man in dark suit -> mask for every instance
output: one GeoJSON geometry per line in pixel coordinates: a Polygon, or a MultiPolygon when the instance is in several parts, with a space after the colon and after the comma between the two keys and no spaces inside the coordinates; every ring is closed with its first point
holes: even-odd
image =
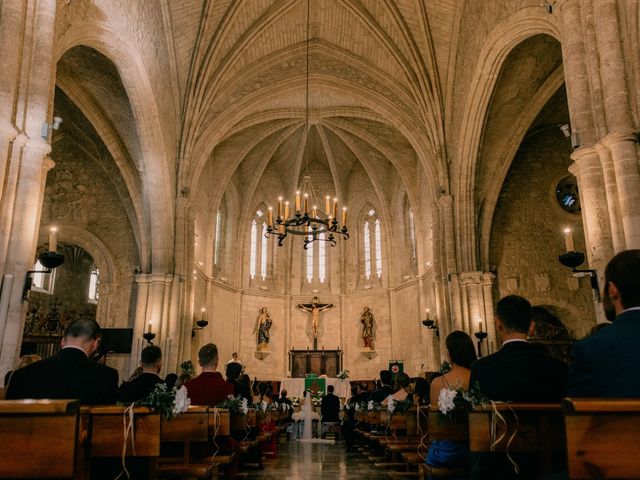
{"type": "Polygon", "coordinates": [[[576,343],[572,349],[569,376],[568,396],[581,397],[640,397],[640,350],[638,343],[640,332],[640,250],[627,250],[619,253],[610,261],[605,270],[605,280],[603,301],[606,317],[613,323],[605,328],[600,329],[588,337],[576,343]]]}
{"type": "Polygon", "coordinates": [[[323,398],[321,404],[321,413],[323,422],[339,422],[340,402],[339,398],[334,394],[334,386],[330,384],[327,388],[327,394],[323,398]]]}
{"type": "Polygon", "coordinates": [[[62,349],[54,356],[29,365],[14,372],[7,391],[7,399],[43,398],[58,399],[79,399],[82,404],[114,404],[117,397],[118,371],[89,359],[99,348],[101,329],[94,319],[80,319],[69,325],[61,342],[62,349]]]}
{"type": "Polygon", "coordinates": [[[185,384],[192,405],[209,405],[214,406],[226,399],[228,395],[234,395],[235,391],[234,386],[225,380],[217,370],[219,359],[217,345],[210,343],[201,348],[198,353],[198,362],[202,369],[202,373],[185,384]]]}
{"type": "Polygon", "coordinates": [[[502,341],[502,348],[493,354],[476,361],[471,367],[470,387],[479,382],[480,391],[491,400],[522,402],[557,402],[566,394],[567,376],[567,366],[561,361],[547,355],[526,340],[532,318],[532,308],[529,302],[522,297],[512,295],[499,300],[496,309],[496,329],[502,341]]]}
{"type": "Polygon", "coordinates": [[[158,375],[162,365],[162,353],[160,347],[153,345],[149,345],[142,350],[141,357],[141,363],[142,373],[131,381],[125,382],[121,385],[118,397],[118,402],[127,403],[131,403],[145,398],[149,393],[153,391],[156,385],[164,381],[158,375]]]}
{"type": "MultiPolygon", "coordinates": [[[[565,395],[567,380],[567,366],[561,361],[547,355],[544,351],[526,340],[532,320],[532,308],[529,302],[522,297],[511,295],[500,300],[496,307],[496,329],[502,341],[502,348],[493,354],[476,361],[471,367],[470,388],[478,382],[481,392],[491,400],[522,402],[558,402],[565,395]]],[[[537,478],[537,465],[534,458],[529,455],[512,454],[523,473],[519,476],[515,474],[511,465],[504,454],[492,453],[471,455],[470,459],[472,480],[537,478]]]]}
{"type": "Polygon", "coordinates": [[[369,399],[377,403],[380,403],[390,395],[393,394],[393,390],[391,386],[392,378],[391,372],[387,370],[382,370],[379,372],[380,376],[381,387],[370,393],[369,399]]]}

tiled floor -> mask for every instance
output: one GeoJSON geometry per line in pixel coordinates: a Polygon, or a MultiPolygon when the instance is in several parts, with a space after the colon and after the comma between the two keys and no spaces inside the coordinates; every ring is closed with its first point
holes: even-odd
{"type": "Polygon", "coordinates": [[[295,440],[290,441],[282,440],[279,445],[278,458],[266,460],[264,470],[260,471],[255,470],[250,472],[248,479],[279,480],[288,479],[292,480],[339,479],[380,479],[389,478],[384,471],[373,467],[364,455],[344,452],[344,444],[338,443],[334,445],[301,443],[295,440]]]}

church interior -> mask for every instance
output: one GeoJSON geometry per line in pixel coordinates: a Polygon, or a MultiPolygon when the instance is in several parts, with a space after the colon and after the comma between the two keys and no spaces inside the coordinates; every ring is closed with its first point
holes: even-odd
{"type": "Polygon", "coordinates": [[[617,252],[640,248],[640,166],[638,145],[640,86],[640,2],[621,0],[142,0],[7,0],[0,2],[0,100],[0,373],[4,377],[24,354],[55,355],[66,328],[77,319],[94,318],[103,329],[102,360],[126,380],[138,366],[143,348],[152,344],[162,349],[161,377],[178,372],[187,360],[198,368],[200,348],[214,342],[222,365],[235,354],[252,380],[295,386],[311,374],[332,380],[345,372],[352,381],[374,382],[382,369],[398,368],[411,377],[429,378],[448,358],[445,340],[452,331],[466,331],[480,357],[501,350],[494,306],[506,295],[519,295],[531,302],[535,324],[527,335],[566,363],[572,345],[606,321],[601,299],[605,266],[617,252]],[[582,262],[566,263],[566,254],[579,254],[582,262]]]}

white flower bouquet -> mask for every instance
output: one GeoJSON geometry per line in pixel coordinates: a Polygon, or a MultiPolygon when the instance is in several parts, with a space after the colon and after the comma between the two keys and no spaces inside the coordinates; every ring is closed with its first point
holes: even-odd
{"type": "Polygon", "coordinates": [[[466,420],[466,415],[474,406],[485,405],[490,402],[480,391],[477,383],[468,390],[461,388],[443,388],[440,392],[437,403],[441,418],[455,421],[461,419],[466,420]],[[462,415],[465,418],[458,418],[462,415]]]}
{"type": "Polygon", "coordinates": [[[150,393],[143,399],[135,402],[135,406],[147,406],[159,410],[167,419],[171,419],[177,415],[186,411],[190,405],[190,401],[186,387],[182,386],[178,389],[174,388],[168,389],[165,383],[158,383],[150,393]]]}

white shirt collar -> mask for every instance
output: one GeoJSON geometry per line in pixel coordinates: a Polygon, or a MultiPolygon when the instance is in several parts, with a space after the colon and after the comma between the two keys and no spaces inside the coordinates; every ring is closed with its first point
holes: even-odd
{"type": "Polygon", "coordinates": [[[622,314],[627,313],[625,312],[636,311],[640,310],[640,306],[636,307],[634,307],[627,309],[620,313],[622,314]]]}
{"type": "Polygon", "coordinates": [[[525,339],[521,339],[515,338],[517,339],[510,339],[503,342],[502,345],[503,346],[509,343],[522,342],[528,343],[529,342],[525,339]]]}
{"type": "Polygon", "coordinates": [[[81,347],[74,345],[67,345],[61,348],[64,349],[76,349],[82,351],[85,355],[86,357],[86,352],[81,347]]]}

